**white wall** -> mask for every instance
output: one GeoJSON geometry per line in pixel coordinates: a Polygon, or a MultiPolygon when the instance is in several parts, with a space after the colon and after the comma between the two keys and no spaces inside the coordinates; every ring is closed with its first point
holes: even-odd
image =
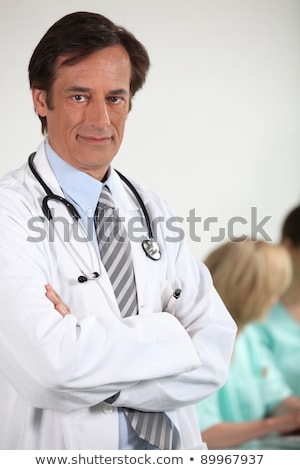
{"type": "MultiPolygon", "coordinates": [[[[251,207],[256,208],[258,220],[271,216],[263,228],[274,241],[278,240],[281,221],[291,208],[300,201],[300,131],[300,0],[82,0],[42,2],[38,0],[11,0],[2,5],[0,21],[1,59],[1,110],[0,121],[2,152],[0,160],[0,175],[22,164],[41,140],[39,121],[33,111],[27,78],[27,65],[34,47],[51,24],[65,14],[79,10],[97,11],[132,30],[148,49],[153,64],[146,86],[136,97],[127,125],[127,133],[121,150],[114,165],[126,174],[139,180],[161,194],[173,207],[180,217],[187,218],[191,209],[195,208],[195,215],[203,220],[196,223],[196,235],[201,237],[201,243],[188,240],[196,256],[203,258],[217,243],[213,241],[221,228],[225,228],[225,240],[231,235],[226,227],[236,219],[232,235],[251,234],[251,207]],[[208,231],[204,231],[203,219],[216,216],[218,220],[208,231]]],[[[192,234],[191,224],[185,223],[187,232],[192,234]]]]}

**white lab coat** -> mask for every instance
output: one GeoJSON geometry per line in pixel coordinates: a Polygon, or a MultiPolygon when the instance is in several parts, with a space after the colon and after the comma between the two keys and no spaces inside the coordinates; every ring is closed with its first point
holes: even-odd
{"type": "MultiPolygon", "coordinates": [[[[193,259],[184,241],[177,243],[164,240],[168,235],[174,238],[177,234],[167,231],[163,223],[157,223],[157,234],[162,253],[161,261],[153,261],[144,255],[140,243],[131,243],[139,303],[139,316],[122,319],[108,278],[93,244],[79,239],[66,241],[66,220],[71,231],[77,228],[62,204],[52,203],[57,233],[46,232],[47,222],[36,221],[42,216],[41,203],[45,193],[26,165],[8,175],[0,181],[0,211],[1,219],[0,242],[0,283],[1,301],[0,324],[0,449],[118,449],[118,407],[123,406],[146,410],[165,410],[177,429],[181,440],[181,448],[202,448],[200,433],[192,405],[218,389],[225,382],[235,335],[235,325],[216,293],[206,268],[193,259]],[[49,281],[71,308],[72,314],[62,318],[45,296],[44,285],[49,281]],[[176,306],[176,316],[162,311],[175,287],[182,287],[182,296],[176,306]],[[77,281],[81,268],[89,273],[101,270],[101,276],[96,280],[81,283],[77,281]],[[119,391],[120,395],[113,405],[104,404],[104,400],[119,391]]],[[[126,185],[113,173],[114,200],[122,215],[127,219],[140,215],[140,210],[126,185]]],[[[164,203],[146,189],[135,183],[153,219],[161,216],[165,220],[172,215],[164,203]]],[[[56,194],[63,195],[41,145],[35,158],[35,165],[45,181],[56,194]]]]}

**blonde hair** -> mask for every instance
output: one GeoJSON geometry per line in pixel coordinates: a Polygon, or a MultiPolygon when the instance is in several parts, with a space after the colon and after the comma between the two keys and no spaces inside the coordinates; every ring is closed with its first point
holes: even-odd
{"type": "Polygon", "coordinates": [[[210,271],[216,288],[229,311],[239,327],[242,327],[248,323],[260,319],[273,302],[277,300],[290,284],[292,276],[292,269],[291,260],[287,250],[281,245],[272,244],[265,241],[255,241],[247,238],[240,241],[232,241],[225,243],[209,254],[204,262],[210,271]]]}

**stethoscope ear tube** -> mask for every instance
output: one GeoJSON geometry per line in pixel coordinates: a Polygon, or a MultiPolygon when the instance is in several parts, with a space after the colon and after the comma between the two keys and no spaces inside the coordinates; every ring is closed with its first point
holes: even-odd
{"type": "Polygon", "coordinates": [[[54,194],[50,188],[46,184],[37,171],[33,162],[34,156],[35,158],[35,153],[32,153],[29,157],[28,162],[30,169],[37,180],[41,185],[46,193],[46,195],[42,202],[42,209],[45,216],[49,221],[53,218],[50,210],[47,203],[51,200],[55,200],[64,204],[72,218],[77,221],[81,218],[80,215],[76,209],[71,203],[61,196],[54,194]]]}
{"type": "Polygon", "coordinates": [[[46,184],[37,171],[33,162],[36,152],[35,152],[31,154],[28,159],[28,164],[31,171],[37,180],[43,188],[47,195],[52,195],[53,193],[49,187],[46,184]]]}
{"type": "Polygon", "coordinates": [[[153,232],[152,229],[149,215],[145,205],[140,195],[136,189],[130,181],[121,173],[117,170],[115,170],[119,176],[131,190],[135,196],[142,210],[147,226],[148,233],[149,239],[144,240],[142,243],[142,247],[146,255],[153,260],[156,261],[161,259],[161,254],[159,246],[154,240],[153,232]]]}
{"type": "Polygon", "coordinates": [[[52,219],[52,215],[50,210],[48,206],[48,198],[52,196],[49,195],[45,197],[44,198],[42,202],[42,210],[46,218],[50,221],[52,219]]]}
{"type": "Polygon", "coordinates": [[[126,184],[131,190],[135,196],[141,208],[146,221],[149,238],[151,240],[154,238],[151,226],[150,218],[149,217],[148,212],[142,199],[140,195],[136,189],[130,181],[121,173],[117,170],[115,170],[119,176],[126,184]]]}
{"type": "Polygon", "coordinates": [[[56,195],[52,193],[52,194],[47,195],[43,200],[42,205],[42,209],[44,214],[47,218],[48,220],[52,220],[52,215],[48,205],[49,200],[56,200],[64,204],[72,218],[76,221],[78,221],[81,217],[80,215],[74,206],[68,201],[64,198],[58,195],[56,195]]]}

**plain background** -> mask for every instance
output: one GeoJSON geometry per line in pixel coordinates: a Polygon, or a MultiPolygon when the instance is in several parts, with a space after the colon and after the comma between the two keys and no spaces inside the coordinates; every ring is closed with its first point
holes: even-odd
{"type": "Polygon", "coordinates": [[[269,216],[263,228],[271,240],[278,241],[282,219],[300,200],[300,85],[300,0],[52,0],[48,3],[37,0],[6,0],[2,3],[0,21],[1,61],[1,143],[0,176],[21,165],[42,140],[39,121],[33,110],[27,76],[28,62],[35,46],[52,23],[67,13],[84,10],[101,13],[132,31],[145,45],[150,55],[152,66],[145,86],[134,98],[133,107],[127,122],[127,130],[122,147],[114,162],[116,168],[143,183],[162,196],[184,221],[188,242],[196,256],[202,260],[219,242],[238,235],[255,235],[254,212],[259,222],[269,216]],[[187,218],[193,213],[198,218],[194,225],[187,218]],[[225,235],[222,240],[216,241],[220,233],[225,235]],[[210,217],[213,223],[207,224],[210,217]]]}

